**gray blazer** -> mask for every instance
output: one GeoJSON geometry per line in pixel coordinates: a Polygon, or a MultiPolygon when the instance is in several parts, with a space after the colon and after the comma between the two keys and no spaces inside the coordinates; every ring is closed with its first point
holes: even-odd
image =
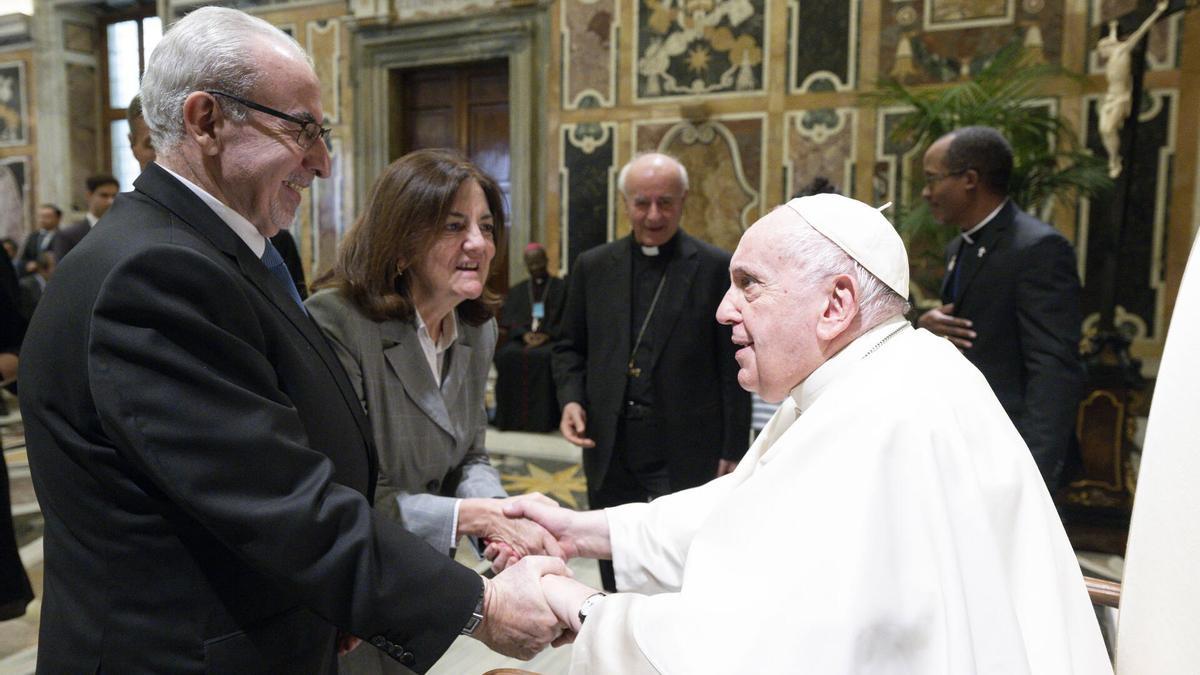
{"type": "Polygon", "coordinates": [[[374,505],[437,549],[449,553],[457,542],[451,541],[456,499],[506,497],[497,472],[490,464],[484,444],[487,420],[484,400],[486,381],[497,338],[496,321],[475,327],[459,321],[458,337],[446,353],[442,385],[438,388],[417,340],[415,321],[391,320],[379,323],[366,317],[338,291],[326,288],[305,301],[309,312],[331,340],[369,418],[379,457],[379,470],[374,505]]]}

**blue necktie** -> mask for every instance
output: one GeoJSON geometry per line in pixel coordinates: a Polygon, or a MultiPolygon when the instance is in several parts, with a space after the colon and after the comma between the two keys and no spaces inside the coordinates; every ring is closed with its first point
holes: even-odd
{"type": "Polygon", "coordinates": [[[283,286],[302,311],[307,314],[302,301],[289,272],[280,254],[270,241],[266,239],[266,247],[261,260],[267,269],[283,286]]]}

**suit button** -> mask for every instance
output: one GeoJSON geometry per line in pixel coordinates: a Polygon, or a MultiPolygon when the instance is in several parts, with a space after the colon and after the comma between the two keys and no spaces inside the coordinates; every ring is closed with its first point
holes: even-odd
{"type": "Polygon", "coordinates": [[[426,486],[428,492],[436,492],[439,488],[439,481],[435,480],[430,480],[426,486]]]}
{"type": "Polygon", "coordinates": [[[411,651],[405,651],[400,655],[399,659],[402,665],[411,666],[415,664],[415,656],[411,651]]]}
{"type": "Polygon", "coordinates": [[[387,640],[383,635],[378,635],[371,638],[370,643],[377,648],[382,649],[388,644],[387,640]]]}
{"type": "Polygon", "coordinates": [[[388,650],[388,654],[392,657],[398,660],[403,656],[404,650],[402,646],[396,645],[392,645],[388,650]]]}

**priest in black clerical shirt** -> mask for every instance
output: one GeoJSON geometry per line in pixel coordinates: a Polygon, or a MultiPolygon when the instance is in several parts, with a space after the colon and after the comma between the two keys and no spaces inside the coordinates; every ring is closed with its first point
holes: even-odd
{"type": "MultiPolygon", "coordinates": [[[[747,447],[750,411],[749,395],[739,387],[730,330],[715,321],[715,311],[729,286],[729,253],[689,236],[679,228],[688,188],[687,171],[674,157],[654,153],[637,156],[621,170],[617,181],[632,228],[631,235],[585,252],[575,263],[569,281],[560,340],[554,345],[554,375],[562,411],[560,429],[567,440],[581,447],[591,509],[650,499],[701,484],[733,469],[747,447]]],[[[614,590],[611,564],[600,563],[604,588],[614,590]]]]}
{"type": "Polygon", "coordinates": [[[530,278],[515,285],[510,289],[502,307],[499,322],[505,337],[497,348],[494,361],[497,370],[495,426],[503,430],[545,432],[557,429],[560,415],[551,370],[551,352],[554,341],[558,338],[566,294],[566,281],[549,274],[546,250],[540,243],[532,242],[525,247],[524,260],[530,278]]]}

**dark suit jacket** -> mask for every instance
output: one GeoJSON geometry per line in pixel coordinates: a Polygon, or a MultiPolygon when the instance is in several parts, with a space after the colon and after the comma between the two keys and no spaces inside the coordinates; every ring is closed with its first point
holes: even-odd
{"type": "MultiPolygon", "coordinates": [[[[989,224],[980,231],[976,246],[962,256],[957,296],[950,297],[950,272],[943,283],[942,302],[955,302],[954,315],[972,320],[977,337],[964,355],[979,368],[1025,440],[1048,483],[1056,483],[1074,430],[1077,406],[1082,393],[1084,375],[1078,351],[1081,334],[1080,286],[1073,247],[1052,227],[1022,211],[1009,201],[989,224]]],[[[963,238],[960,234],[946,247],[947,265],[955,258],[963,238]]]]}
{"type": "Polygon", "coordinates": [[[21,278],[19,284],[19,308],[22,315],[28,320],[32,317],[34,311],[43,293],[43,286],[40,275],[35,273],[21,278]]]}
{"type": "MultiPolygon", "coordinates": [[[[42,252],[38,248],[38,244],[42,236],[43,230],[39,228],[28,234],[22,246],[18,257],[19,263],[19,273],[23,276],[30,274],[25,271],[26,263],[36,262],[38,255],[42,252]]],[[[54,236],[49,243],[48,250],[53,251],[55,241],[58,237],[59,233],[56,228],[54,236]]]]}
{"type": "Polygon", "coordinates": [[[51,249],[54,253],[56,261],[60,261],[92,230],[85,215],[82,220],[59,228],[58,232],[51,243],[51,249]]]}
{"type": "MultiPolygon", "coordinates": [[[[668,336],[653,356],[652,374],[656,409],[663,430],[662,449],[667,459],[672,491],[703,484],[714,477],[719,459],[739,460],[747,449],[750,410],[749,395],[738,384],[730,327],[719,325],[714,314],[728,286],[729,253],[680,232],[679,250],[667,269],[668,278],[654,318],[657,334],[668,336]]],[[[554,373],[560,404],[579,401],[587,411],[587,432],[597,447],[584,451],[584,468],[592,489],[602,485],[612,453],[626,386],[626,366],[631,350],[631,249],[630,236],[582,253],[568,280],[568,293],[561,338],[554,346],[554,373]]]]}
{"type": "Polygon", "coordinates": [[[377,470],[370,430],[348,378],[322,334],[236,234],[187,188],[156,166],[151,165],[56,272],[37,313],[21,358],[22,407],[33,479],[45,519],[45,589],[39,648],[39,673],[321,673],[335,669],[335,625],[359,636],[423,673],[449,646],[471,614],[482,588],[479,577],[372,510],[369,499],[377,470]]]}

